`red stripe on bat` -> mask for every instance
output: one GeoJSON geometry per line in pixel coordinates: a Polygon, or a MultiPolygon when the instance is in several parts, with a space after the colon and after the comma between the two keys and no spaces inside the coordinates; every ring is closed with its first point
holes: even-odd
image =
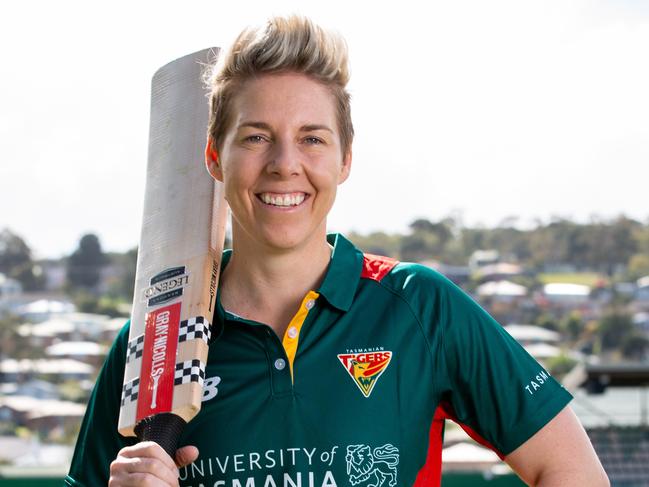
{"type": "Polygon", "coordinates": [[[177,345],[181,302],[151,311],[147,314],[139,392],[138,397],[136,420],[138,422],[151,415],[171,411],[172,406],[177,345]]]}

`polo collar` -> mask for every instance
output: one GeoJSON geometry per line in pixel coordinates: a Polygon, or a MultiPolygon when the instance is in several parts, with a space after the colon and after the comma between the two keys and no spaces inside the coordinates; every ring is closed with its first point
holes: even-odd
{"type": "MultiPolygon", "coordinates": [[[[327,242],[333,246],[332,256],[323,281],[317,291],[321,295],[333,306],[342,311],[349,311],[360,279],[363,263],[363,253],[341,234],[327,234],[327,242]]],[[[225,320],[225,312],[221,304],[219,287],[217,294],[215,317],[222,324],[225,320]]],[[[224,270],[232,255],[232,249],[227,249],[222,253],[221,272],[224,270]]]]}
{"type": "Polygon", "coordinates": [[[327,240],[334,248],[329,266],[324,279],[317,292],[323,296],[333,306],[343,311],[349,311],[357,288],[359,283],[363,264],[363,253],[341,234],[328,234],[327,240]]]}

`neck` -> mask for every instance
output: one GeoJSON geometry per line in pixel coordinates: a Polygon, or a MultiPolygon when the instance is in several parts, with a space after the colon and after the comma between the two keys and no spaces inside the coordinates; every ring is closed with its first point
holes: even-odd
{"type": "Polygon", "coordinates": [[[331,248],[327,242],[325,234],[316,236],[304,245],[290,250],[261,248],[257,243],[245,238],[237,238],[239,233],[233,227],[233,253],[221,279],[221,301],[225,309],[245,318],[268,324],[281,336],[284,330],[308,291],[317,289],[323,278],[331,258],[331,248]]]}

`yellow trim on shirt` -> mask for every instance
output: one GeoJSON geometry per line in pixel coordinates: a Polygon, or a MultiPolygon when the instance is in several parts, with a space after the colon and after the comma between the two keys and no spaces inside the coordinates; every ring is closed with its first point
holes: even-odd
{"type": "Polygon", "coordinates": [[[313,291],[309,291],[303,300],[297,312],[290,322],[284,334],[282,342],[289,361],[291,376],[293,379],[293,365],[297,350],[301,328],[310,310],[319,296],[317,292],[313,291]],[[314,303],[311,305],[307,304],[310,302],[314,303]],[[289,336],[293,333],[293,337],[289,336]]]}

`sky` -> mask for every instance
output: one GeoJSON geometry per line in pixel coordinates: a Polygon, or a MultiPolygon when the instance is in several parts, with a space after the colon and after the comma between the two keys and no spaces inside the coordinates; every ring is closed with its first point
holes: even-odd
{"type": "Polygon", "coordinates": [[[142,215],[144,179],[147,158],[151,77],[159,67],[178,57],[211,46],[226,46],[245,26],[259,24],[272,15],[300,13],[345,36],[350,50],[352,111],[356,134],[351,178],[340,187],[337,203],[329,217],[330,231],[404,232],[415,218],[437,220],[452,215],[468,225],[493,225],[515,216],[520,227],[562,216],[580,221],[624,215],[649,222],[649,3],[641,0],[550,0],[539,2],[521,0],[373,1],[204,1],[22,1],[5,5],[0,25],[0,224],[23,237],[38,258],[71,254],[83,233],[97,233],[106,251],[124,251],[137,245],[142,215]]]}

